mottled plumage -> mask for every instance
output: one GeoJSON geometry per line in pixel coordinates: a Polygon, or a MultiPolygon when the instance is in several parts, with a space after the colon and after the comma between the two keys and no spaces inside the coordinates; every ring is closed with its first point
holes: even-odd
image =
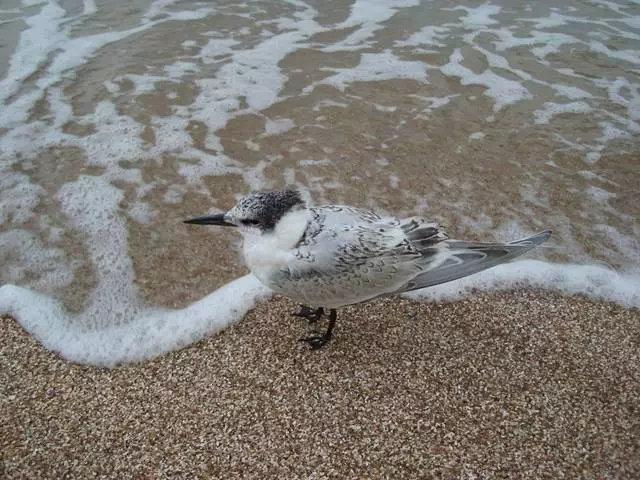
{"type": "MultiPolygon", "coordinates": [[[[512,243],[478,243],[450,239],[439,225],[420,217],[403,218],[382,217],[370,210],[338,205],[307,207],[296,190],[255,193],[240,201],[227,213],[187,221],[188,223],[230,225],[238,226],[244,236],[243,254],[249,269],[268,287],[305,305],[331,308],[332,321],[326,335],[307,338],[313,347],[321,346],[329,339],[335,318],[335,308],[366,301],[384,295],[395,294],[431,286],[460,278],[511,260],[547,240],[551,232],[547,231],[512,243]]],[[[316,318],[322,310],[302,310],[301,316],[316,318]]]]}

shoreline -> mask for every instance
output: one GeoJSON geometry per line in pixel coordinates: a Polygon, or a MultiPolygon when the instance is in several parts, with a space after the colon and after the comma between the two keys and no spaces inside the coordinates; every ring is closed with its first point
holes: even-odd
{"type": "Polygon", "coordinates": [[[279,296],[260,302],[239,323],[192,345],[144,362],[107,369],[73,364],[44,349],[12,319],[2,315],[0,342],[2,400],[1,443],[6,478],[53,477],[184,478],[319,478],[451,476],[617,477],[631,478],[640,474],[640,411],[640,311],[605,302],[529,289],[487,293],[451,302],[423,302],[402,298],[388,298],[340,310],[333,340],[325,349],[311,351],[296,339],[310,331],[305,321],[288,315],[297,305],[279,296]]]}

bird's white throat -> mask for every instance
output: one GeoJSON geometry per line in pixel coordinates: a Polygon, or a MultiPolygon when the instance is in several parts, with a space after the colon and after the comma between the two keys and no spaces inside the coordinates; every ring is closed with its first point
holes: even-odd
{"type": "Polygon", "coordinates": [[[290,257],[292,249],[301,239],[308,225],[311,216],[307,208],[289,212],[280,219],[273,230],[268,232],[261,232],[254,230],[245,232],[243,247],[243,252],[247,265],[252,272],[259,278],[273,268],[278,268],[286,264],[290,257]]]}

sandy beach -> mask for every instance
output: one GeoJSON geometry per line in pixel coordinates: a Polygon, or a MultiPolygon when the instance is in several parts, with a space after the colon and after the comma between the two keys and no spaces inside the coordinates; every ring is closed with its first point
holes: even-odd
{"type": "Polygon", "coordinates": [[[555,2],[411,0],[260,1],[122,0],[10,0],[0,11],[0,479],[372,479],[457,478],[640,479],[640,9],[637,1],[601,0],[555,2]],[[182,223],[187,218],[227,211],[246,193],[300,187],[312,205],[350,205],[401,218],[421,216],[443,225],[451,239],[507,243],[550,228],[552,239],[512,264],[494,268],[466,285],[418,302],[400,297],[341,309],[332,343],[317,352],[298,340],[312,328],[289,314],[298,308],[289,299],[262,297],[258,277],[248,277],[237,232],[182,223]],[[45,348],[20,325],[80,363],[74,363],[45,348]],[[123,359],[146,361],[100,369],[123,359]]]}
{"type": "Polygon", "coordinates": [[[637,478],[640,474],[640,312],[609,303],[530,290],[485,294],[450,303],[423,303],[395,297],[341,310],[334,340],[325,350],[311,351],[296,339],[310,330],[305,321],[287,315],[297,306],[282,297],[262,302],[239,323],[221,333],[182,350],[143,363],[104,369],[72,364],[43,348],[8,316],[0,321],[0,391],[0,449],[3,453],[4,478],[500,478],[637,478]]]}

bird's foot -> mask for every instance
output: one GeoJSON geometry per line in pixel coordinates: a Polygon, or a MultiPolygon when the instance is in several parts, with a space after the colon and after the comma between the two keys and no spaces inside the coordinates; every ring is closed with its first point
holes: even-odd
{"type": "Polygon", "coordinates": [[[322,307],[315,309],[309,307],[304,305],[301,305],[300,311],[292,313],[293,316],[301,317],[307,319],[309,323],[314,323],[318,321],[322,317],[324,313],[324,309],[322,307]]]}
{"type": "Polygon", "coordinates": [[[313,332],[312,336],[300,338],[299,341],[308,343],[312,350],[318,349],[325,345],[330,341],[331,335],[323,334],[319,332],[313,332]]]}
{"type": "MultiPolygon", "coordinates": [[[[319,332],[313,332],[312,336],[300,338],[299,341],[308,343],[312,350],[315,350],[320,348],[328,343],[332,336],[332,332],[334,328],[337,316],[335,309],[330,309],[329,316],[329,322],[328,327],[324,335],[319,332]]],[[[320,315],[324,312],[322,308],[320,308],[321,313],[320,315]]]]}

